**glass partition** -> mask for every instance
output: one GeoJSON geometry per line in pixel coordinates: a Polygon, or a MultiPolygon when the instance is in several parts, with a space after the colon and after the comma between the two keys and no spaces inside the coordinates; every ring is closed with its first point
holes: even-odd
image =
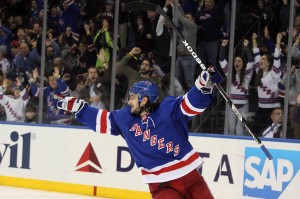
{"type": "Polygon", "coordinates": [[[127,10],[127,4],[133,2],[125,0],[105,0],[87,1],[83,0],[49,1],[33,0],[26,4],[27,1],[1,1],[0,6],[1,23],[0,28],[0,53],[1,99],[0,117],[2,121],[70,125],[80,125],[72,115],[57,109],[56,104],[58,100],[71,96],[83,99],[93,107],[110,110],[119,109],[126,106],[128,90],[133,83],[142,80],[150,80],[159,84],[160,100],[170,95],[181,96],[194,86],[195,81],[202,70],[196,62],[197,57],[207,67],[214,66],[225,77],[222,86],[230,100],[235,104],[239,114],[234,113],[222,95],[217,91],[212,105],[203,113],[192,120],[189,126],[191,132],[213,133],[248,136],[244,123],[255,133],[260,136],[265,136],[276,120],[280,120],[276,127],[280,133],[275,135],[284,138],[299,138],[299,119],[297,105],[300,101],[299,77],[299,6],[298,1],[279,1],[257,0],[253,1],[199,0],[188,0],[144,1],[161,7],[171,22],[151,8],[147,10],[143,9],[127,10]],[[172,22],[197,55],[192,55],[172,26],[172,22]],[[242,124],[237,118],[240,113],[246,120],[242,124]],[[280,113],[272,112],[278,107],[280,113]]]}

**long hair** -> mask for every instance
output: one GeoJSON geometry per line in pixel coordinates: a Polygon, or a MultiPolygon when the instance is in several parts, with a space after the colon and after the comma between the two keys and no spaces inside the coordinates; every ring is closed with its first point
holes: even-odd
{"type": "MultiPolygon", "coordinates": [[[[239,81],[241,85],[244,83],[245,73],[246,68],[247,64],[245,58],[242,56],[237,55],[235,58],[239,58],[237,57],[241,58],[241,59],[243,63],[242,67],[240,72],[239,81]]],[[[235,68],[236,67],[233,67],[232,78],[232,83],[236,82],[235,81],[235,79],[237,72],[235,68]]]]}
{"type": "MultiPolygon", "coordinates": [[[[264,71],[262,70],[264,69],[259,69],[255,78],[255,84],[254,82],[255,87],[261,86],[262,83],[261,80],[263,76],[264,71]]],[[[263,55],[266,56],[267,60],[269,61],[268,70],[269,72],[271,69],[273,64],[273,60],[271,56],[269,56],[271,55],[267,53],[263,55]]]]}
{"type": "Polygon", "coordinates": [[[156,102],[152,103],[151,104],[148,97],[148,102],[142,107],[141,108],[139,112],[139,114],[144,111],[148,113],[152,113],[153,112],[159,107],[160,103],[159,99],[158,101],[157,99],[156,102]]]}

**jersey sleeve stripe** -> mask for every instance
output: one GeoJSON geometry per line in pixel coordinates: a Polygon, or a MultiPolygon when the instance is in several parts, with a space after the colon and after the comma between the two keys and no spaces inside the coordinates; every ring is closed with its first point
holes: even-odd
{"type": "Polygon", "coordinates": [[[106,133],[107,131],[107,111],[103,110],[102,109],[101,119],[100,124],[101,122],[100,133],[106,133]]]}
{"type": "Polygon", "coordinates": [[[180,107],[183,113],[184,114],[188,116],[193,116],[199,114],[203,112],[203,109],[200,109],[193,106],[189,101],[187,97],[187,95],[185,95],[185,96],[181,103],[180,107]]]}
{"type": "Polygon", "coordinates": [[[98,132],[104,134],[111,134],[111,126],[110,122],[108,118],[109,118],[109,114],[111,114],[107,111],[105,110],[101,110],[101,108],[98,112],[96,120],[96,132],[98,132]]]}
{"type": "Polygon", "coordinates": [[[184,167],[195,161],[195,160],[199,158],[199,154],[197,153],[192,154],[188,159],[187,159],[183,161],[181,161],[175,164],[171,165],[167,167],[161,168],[160,170],[154,171],[147,171],[143,169],[141,171],[143,176],[144,175],[148,175],[150,174],[155,175],[159,175],[163,173],[165,173],[179,169],[184,167]]]}

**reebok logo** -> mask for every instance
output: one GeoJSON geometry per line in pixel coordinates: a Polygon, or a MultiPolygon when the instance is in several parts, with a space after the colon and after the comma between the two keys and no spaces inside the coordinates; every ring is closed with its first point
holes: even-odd
{"type": "Polygon", "coordinates": [[[300,195],[299,182],[300,184],[300,151],[284,150],[274,149],[269,152],[274,155],[272,160],[267,159],[263,153],[261,152],[260,148],[245,147],[245,156],[243,188],[243,196],[254,197],[269,199],[278,198],[278,199],[295,198],[295,196],[300,195]]]}
{"type": "Polygon", "coordinates": [[[76,171],[88,172],[101,173],[102,173],[102,169],[101,164],[100,164],[95,152],[91,144],[92,143],[89,143],[83,153],[81,157],[76,166],[77,167],[76,171]]]}

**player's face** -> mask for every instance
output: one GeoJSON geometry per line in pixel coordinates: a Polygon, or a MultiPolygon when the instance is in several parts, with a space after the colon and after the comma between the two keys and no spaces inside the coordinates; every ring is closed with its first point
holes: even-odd
{"type": "Polygon", "coordinates": [[[138,114],[140,110],[140,108],[138,100],[138,95],[134,94],[130,94],[129,97],[128,104],[131,108],[131,113],[136,114],[138,114]]]}

